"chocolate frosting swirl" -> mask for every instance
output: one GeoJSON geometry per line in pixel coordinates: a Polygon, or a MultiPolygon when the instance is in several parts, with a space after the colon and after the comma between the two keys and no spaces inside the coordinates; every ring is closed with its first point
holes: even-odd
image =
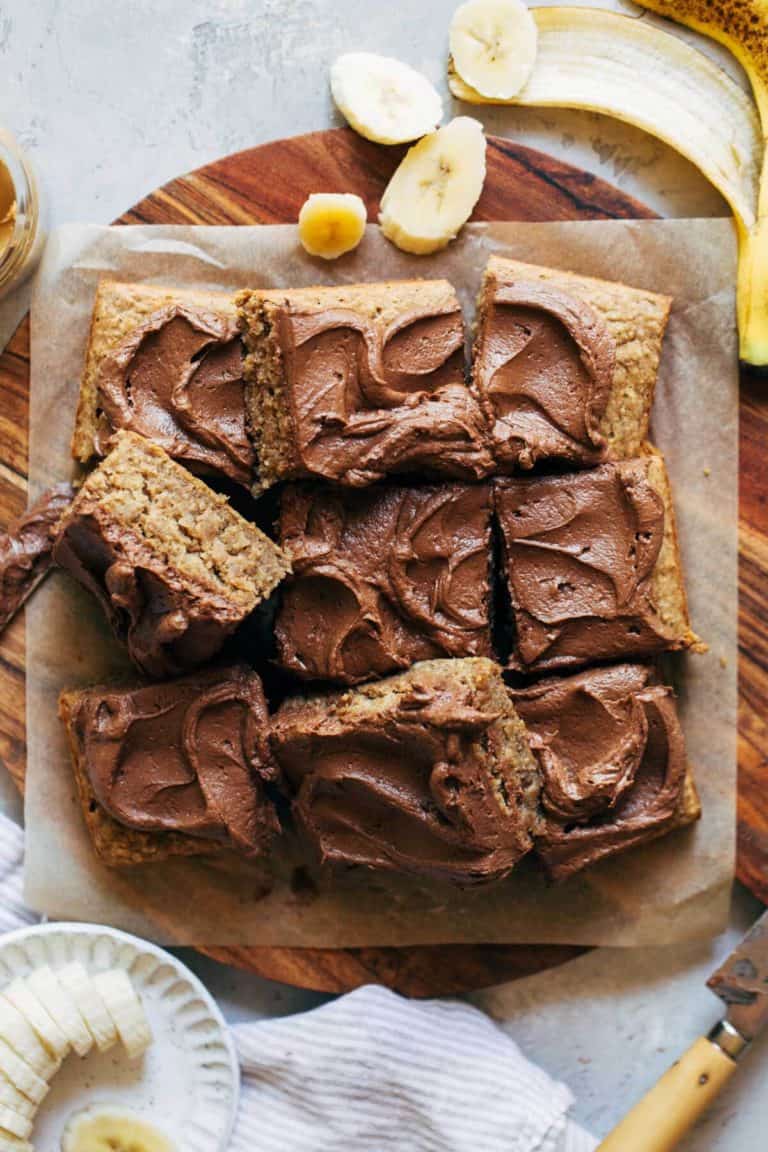
{"type": "Polygon", "coordinates": [[[599,428],[610,396],[615,366],[615,342],[601,316],[588,303],[543,281],[520,281],[513,284],[490,283],[483,299],[484,310],[473,375],[488,418],[496,463],[507,470],[530,469],[540,460],[562,459],[580,465],[596,465],[606,458],[606,441],[599,428]]]}
{"type": "Polygon", "coordinates": [[[225,599],[209,591],[193,594],[170,566],[158,566],[148,550],[145,555],[137,544],[128,549],[128,541],[118,527],[100,517],[98,504],[84,502],[82,492],[75,513],[64,516],[54,548],[54,560],[67,570],[99,600],[116,636],[127,644],[129,655],[138,668],[152,678],[163,678],[177,675],[212,658],[239,623],[242,615],[225,599]]]}
{"type": "Polygon", "coordinates": [[[488,614],[490,530],[490,491],[488,486],[443,485],[418,489],[392,487],[351,492],[304,486],[286,489],[281,508],[281,543],[291,557],[294,575],[285,587],[275,630],[282,664],[301,676],[353,683],[404,668],[418,660],[441,656],[491,655],[488,614]]]}
{"type": "Polygon", "coordinates": [[[225,669],[210,669],[182,680],[134,689],[93,689],[83,692],[73,707],[70,721],[96,800],[113,819],[130,828],[150,832],[175,832],[219,842],[248,856],[261,854],[279,828],[278,818],[263,786],[277,777],[266,734],[268,716],[260,680],[249,668],[237,666],[225,669]]]}
{"type": "Polygon", "coordinates": [[[339,308],[304,314],[286,306],[277,308],[277,328],[292,407],[296,476],[315,476],[353,486],[372,484],[390,473],[419,471],[463,478],[480,478],[491,472],[492,462],[486,443],[485,422],[478,403],[463,381],[464,341],[460,308],[442,313],[407,311],[387,326],[350,309],[339,308]]]}
{"type": "Polygon", "coordinates": [[[516,629],[511,667],[536,669],[584,663],[634,653],[648,653],[678,646],[661,618],[653,600],[652,577],[664,536],[665,510],[663,500],[647,479],[646,461],[639,459],[604,465],[590,472],[527,480],[506,480],[495,483],[494,495],[503,537],[506,565],[516,629]]]}
{"type": "Polygon", "coordinates": [[[674,825],[686,773],[685,745],[671,689],[651,683],[651,670],[646,666],[625,664],[585,671],[571,677],[549,679],[512,692],[514,703],[530,734],[531,745],[540,762],[543,777],[542,802],[546,816],[535,847],[553,877],[562,879],[606,856],[655,838],[674,825]]]}
{"type": "Polygon", "coordinates": [[[6,627],[40,582],[45,578],[53,563],[53,545],[60,520],[75,495],[70,484],[63,483],[50,488],[24,513],[10,524],[6,532],[0,535],[0,632],[6,627]]]}
{"type": "MultiPolygon", "coordinates": [[[[397,706],[382,716],[366,708],[355,710],[352,697],[317,698],[306,703],[291,701],[272,718],[272,747],[279,764],[297,791],[293,807],[299,824],[324,863],[412,873],[469,885],[495,880],[507,874],[530,846],[535,805],[530,796],[539,788],[534,767],[515,784],[508,772],[502,780],[494,775],[493,764],[509,760],[496,710],[488,701],[479,702],[467,684],[443,674],[440,683],[418,677],[410,684],[399,683],[397,706]]],[[[413,671],[426,676],[420,665],[413,671]]]]}
{"type": "Polygon", "coordinates": [[[95,440],[96,451],[103,456],[109,451],[115,431],[122,429],[132,430],[164,448],[171,456],[198,471],[223,476],[246,486],[251,482],[255,456],[246,431],[241,343],[236,320],[199,307],[178,303],[159,309],[133,331],[102,361],[97,382],[100,415],[95,440]]]}

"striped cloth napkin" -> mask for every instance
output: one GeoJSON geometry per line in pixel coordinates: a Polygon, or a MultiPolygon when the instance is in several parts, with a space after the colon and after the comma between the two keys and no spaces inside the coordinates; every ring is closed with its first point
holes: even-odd
{"type": "MultiPolygon", "coordinates": [[[[566,1116],[573,1100],[569,1089],[526,1060],[512,1040],[490,1018],[469,1005],[453,1001],[409,1001],[379,986],[367,986],[306,1013],[238,1025],[232,1029],[242,1069],[241,1103],[230,1152],[592,1152],[597,1142],[566,1116]]],[[[23,830],[0,813],[0,934],[38,919],[24,904],[22,896],[23,830]]]]}

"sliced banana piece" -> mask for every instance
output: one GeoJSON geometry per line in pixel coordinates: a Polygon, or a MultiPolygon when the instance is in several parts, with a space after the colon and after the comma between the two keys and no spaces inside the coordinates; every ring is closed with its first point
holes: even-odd
{"type": "Polygon", "coordinates": [[[117,1030],[102,998],[89,974],[81,963],[73,962],[58,971],[57,975],[60,983],[72,996],[81,1015],[98,1048],[102,1052],[108,1051],[118,1040],[117,1030]]]}
{"type": "Polygon", "coordinates": [[[330,80],[334,102],[351,127],[367,139],[384,144],[398,144],[412,141],[431,131],[441,122],[443,113],[440,95],[426,77],[398,59],[363,52],[345,54],[337,58],[331,67],[330,80]]]}
{"type": "Polygon", "coordinates": [[[33,1121],[29,1116],[26,1116],[9,1107],[4,1105],[0,1105],[0,1130],[10,1133],[18,1138],[25,1139],[32,1133],[33,1121]]]}
{"type": "Polygon", "coordinates": [[[486,144],[482,126],[477,120],[467,117],[458,117],[420,141],[409,150],[392,177],[382,197],[379,220],[383,233],[398,247],[413,254],[428,254],[443,248],[455,237],[470,215],[481,193],[486,171],[485,157],[486,144]]]}
{"type": "Polygon", "coordinates": [[[175,1146],[156,1126],[135,1113],[128,1110],[113,1108],[105,1108],[96,1110],[87,1110],[72,1117],[66,1125],[61,1144],[61,1152],[175,1152],[175,1146]]]}
{"type": "Polygon", "coordinates": [[[0,1106],[10,1108],[14,1111],[32,1120],[36,1114],[38,1106],[21,1093],[6,1077],[0,1074],[0,1106]]]}
{"type": "MultiPolygon", "coordinates": [[[[755,222],[758,206],[763,141],[760,121],[752,100],[734,80],[696,48],[645,20],[599,9],[561,6],[535,8],[532,13],[538,29],[538,50],[534,69],[526,86],[508,102],[524,106],[584,108],[624,120],[660,138],[691,160],[727,199],[742,230],[749,230],[755,222]]],[[[478,104],[495,102],[474,89],[456,69],[449,76],[450,91],[459,99],[478,104]]]]}
{"type": "Polygon", "coordinates": [[[119,1036],[131,1059],[138,1057],[148,1048],[152,1041],[151,1030],[142,1004],[127,973],[122,969],[114,969],[94,975],[93,981],[115,1025],[119,1036]]]}
{"type": "Polygon", "coordinates": [[[0,1152],[34,1152],[33,1146],[25,1139],[19,1137],[6,1130],[0,1130],[0,1152]]]}
{"type": "Polygon", "coordinates": [[[523,0],[468,0],[455,11],[449,29],[449,48],[456,72],[479,93],[489,98],[508,99],[516,95],[523,87],[533,71],[537,49],[537,25],[523,0]]]}
{"type": "Polygon", "coordinates": [[[59,1064],[45,1049],[27,1020],[16,1007],[0,994],[0,1036],[32,1070],[45,1080],[49,1080],[58,1068],[59,1064]]]}
{"type": "Polygon", "coordinates": [[[86,1056],[93,1046],[93,1038],[84,1021],[71,994],[62,986],[55,973],[48,965],[43,965],[34,970],[28,978],[29,986],[56,1022],[78,1055],[86,1056]]]}
{"type": "Polygon", "coordinates": [[[48,1091],[48,1083],[41,1077],[23,1060],[17,1054],[5,1041],[0,1038],[0,1073],[20,1092],[36,1105],[41,1103],[48,1091]]]}
{"type": "Polygon", "coordinates": [[[358,195],[335,193],[316,193],[310,195],[302,206],[298,217],[299,238],[304,249],[311,255],[331,260],[356,248],[364,234],[367,214],[363,200],[358,195]]]}
{"type": "Polygon", "coordinates": [[[70,1042],[26,982],[21,979],[17,979],[3,989],[3,994],[26,1018],[46,1048],[55,1060],[64,1060],[70,1049],[70,1042]]]}

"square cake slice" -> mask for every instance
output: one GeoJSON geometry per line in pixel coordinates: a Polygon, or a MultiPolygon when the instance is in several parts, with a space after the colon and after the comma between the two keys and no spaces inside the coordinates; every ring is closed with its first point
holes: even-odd
{"type": "Polygon", "coordinates": [[[250,668],[239,666],[211,668],[175,681],[129,688],[109,686],[64,692],[60,699],[60,715],[66,728],[84,818],[98,856],[110,866],[134,865],[180,855],[216,854],[226,849],[252,858],[266,853],[280,825],[265,787],[277,777],[267,738],[268,715],[261,682],[250,668]]]}
{"type": "Polygon", "coordinates": [[[83,463],[108,452],[116,432],[122,429],[139,433],[197,472],[225,478],[249,487],[252,481],[255,455],[246,429],[242,347],[233,294],[105,281],[100,282],[95,300],[72,445],[73,455],[83,463]]]}
{"type": "Polygon", "coordinates": [[[99,598],[117,636],[126,641],[131,658],[149,677],[173,676],[210,659],[237,625],[272,592],[291,567],[280,549],[256,527],[234,511],[226,501],[156,447],[131,432],[119,432],[112,452],[86,479],[68,513],[62,518],[54,549],[54,559],[99,598]]]}
{"type": "Polygon", "coordinates": [[[295,791],[294,809],[298,824],[324,864],[403,872],[448,880],[463,886],[503,878],[531,847],[538,820],[539,773],[523,725],[515,711],[498,666],[484,658],[424,661],[394,677],[342,693],[287,700],[272,718],[271,737],[274,756],[295,791]]]}
{"type": "Polygon", "coordinates": [[[500,470],[509,473],[531,468],[540,462],[566,462],[579,468],[637,455],[646,439],[663,339],[671,304],[670,298],[624,285],[492,256],[486,268],[479,300],[472,381],[485,410],[494,457],[500,470]]]}
{"type": "Polygon", "coordinates": [[[411,281],[286,290],[242,291],[236,299],[247,352],[245,363],[247,415],[258,458],[259,490],[285,479],[319,478],[349,486],[363,487],[391,474],[414,473],[429,477],[476,479],[488,475],[492,467],[482,411],[464,381],[464,337],[462,313],[452,286],[445,281],[411,281]]]}
{"type": "Polygon", "coordinates": [[[521,671],[538,671],[701,646],[690,626],[669,483],[662,455],[648,446],[643,455],[630,460],[605,464],[593,470],[538,478],[497,480],[494,485],[495,505],[502,536],[504,566],[513,620],[511,668],[521,671]]]}
{"type": "Polygon", "coordinates": [[[491,552],[491,486],[448,483],[418,488],[391,486],[354,490],[315,485],[288,486],[282,493],[279,542],[292,562],[293,577],[284,584],[275,629],[281,665],[304,678],[334,680],[350,684],[396,672],[422,659],[492,655],[489,621],[489,567],[491,552]]]}
{"type": "Polygon", "coordinates": [[[639,664],[621,664],[587,670],[567,677],[544,679],[531,686],[511,691],[515,707],[525,723],[542,772],[541,804],[545,815],[536,837],[536,850],[553,879],[563,879],[604,858],[649,841],[698,819],[701,812],[691,770],[687,764],[684,739],[672,690],[656,682],[652,668],[639,664]]]}

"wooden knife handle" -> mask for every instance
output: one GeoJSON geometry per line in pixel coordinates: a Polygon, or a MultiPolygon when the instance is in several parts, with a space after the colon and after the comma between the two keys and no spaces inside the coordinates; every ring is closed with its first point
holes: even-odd
{"type": "Polygon", "coordinates": [[[709,1040],[703,1037],[694,1043],[686,1053],[624,1118],[599,1146],[597,1152],[672,1152],[730,1079],[738,1064],[709,1040]]]}

